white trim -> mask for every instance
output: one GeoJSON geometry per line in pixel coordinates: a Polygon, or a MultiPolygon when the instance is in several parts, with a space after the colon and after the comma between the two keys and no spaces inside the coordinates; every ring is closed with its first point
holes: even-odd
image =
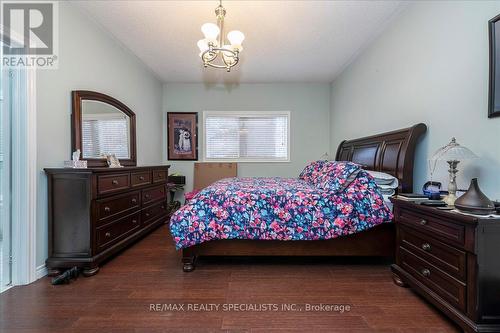
{"type": "MultiPolygon", "coordinates": [[[[17,124],[18,143],[25,144],[24,156],[15,156],[18,162],[25,161],[25,167],[22,174],[19,174],[15,177],[11,177],[14,184],[19,186],[16,192],[16,204],[17,211],[12,213],[11,218],[17,217],[19,223],[12,225],[12,253],[13,259],[12,268],[12,286],[19,285],[28,284],[37,280],[36,253],[37,176],[37,139],[36,94],[36,69],[32,67],[18,69],[21,73],[25,73],[25,89],[17,88],[25,92],[25,96],[19,96],[19,100],[13,101],[18,107],[22,107],[21,102],[24,101],[25,113],[25,124],[20,123],[17,124]],[[24,124],[25,128],[21,128],[24,124]]],[[[23,40],[21,35],[11,31],[10,35],[11,41],[19,43],[23,40]]],[[[17,151],[24,151],[19,147],[13,147],[12,152],[17,151]]],[[[16,118],[19,121],[23,114],[19,113],[16,118]]],[[[0,24],[0,31],[3,32],[4,28],[0,24]]],[[[17,70],[12,67],[11,70],[17,70]]]]}
{"type": "Polygon", "coordinates": [[[27,261],[27,279],[29,284],[40,277],[37,277],[36,256],[36,242],[37,194],[37,126],[36,99],[36,71],[29,68],[27,76],[27,102],[26,106],[27,110],[27,136],[26,140],[27,144],[27,166],[26,170],[28,182],[27,205],[28,216],[27,217],[27,243],[25,247],[25,252],[28,256],[27,261]]]}
{"type": "Polygon", "coordinates": [[[36,206],[37,184],[36,107],[36,73],[34,68],[23,68],[16,82],[17,90],[25,94],[19,94],[16,99],[12,101],[16,115],[12,130],[16,135],[16,139],[12,141],[18,145],[12,147],[12,157],[14,165],[22,165],[16,169],[12,175],[13,188],[17,190],[12,192],[12,219],[17,222],[12,225],[12,254],[13,258],[12,271],[12,285],[19,285],[28,284],[36,280],[36,206]],[[20,81],[21,75],[26,76],[20,81]],[[26,85],[21,87],[21,81],[26,85]]]}
{"type": "Polygon", "coordinates": [[[37,280],[44,277],[48,275],[48,270],[45,264],[36,267],[36,280],[37,280]]]}
{"type": "Polygon", "coordinates": [[[291,161],[291,111],[220,111],[204,110],[202,113],[202,131],[201,138],[203,151],[202,156],[202,162],[221,162],[228,163],[226,162],[247,163],[290,163],[291,161]],[[211,159],[206,157],[206,150],[205,129],[206,117],[213,115],[232,117],[236,116],[243,117],[249,117],[253,116],[264,117],[273,117],[279,115],[283,115],[287,117],[287,159],[278,159],[274,160],[270,159],[247,159],[243,158],[231,159],[211,159]]]}
{"type": "Polygon", "coordinates": [[[8,290],[14,286],[12,284],[8,284],[10,285],[3,286],[1,290],[0,288],[0,293],[2,293],[8,290]]]}

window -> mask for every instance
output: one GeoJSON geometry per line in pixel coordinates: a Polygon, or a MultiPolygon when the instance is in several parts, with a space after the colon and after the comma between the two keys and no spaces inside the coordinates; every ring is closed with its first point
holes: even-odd
{"type": "Polygon", "coordinates": [[[206,161],[228,161],[251,162],[288,162],[290,157],[289,144],[290,112],[227,112],[205,111],[203,116],[204,122],[204,154],[206,161]]]}
{"type": "Polygon", "coordinates": [[[87,157],[100,157],[103,153],[110,154],[114,154],[118,158],[129,158],[128,142],[129,140],[128,135],[123,135],[123,133],[128,133],[128,118],[124,115],[108,114],[84,114],[82,124],[82,146],[83,152],[82,156],[87,157]]]}

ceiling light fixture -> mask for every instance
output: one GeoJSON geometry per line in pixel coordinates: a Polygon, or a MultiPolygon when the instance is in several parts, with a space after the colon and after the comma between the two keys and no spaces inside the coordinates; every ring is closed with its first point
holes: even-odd
{"type": "Polygon", "coordinates": [[[200,52],[199,56],[201,57],[205,68],[209,66],[214,68],[225,69],[229,72],[239,61],[239,54],[242,50],[242,43],[245,37],[242,32],[235,30],[231,31],[227,34],[227,38],[230,44],[226,44],[224,37],[224,19],[226,12],[225,8],[222,5],[222,0],[220,0],[219,6],[214,10],[217,18],[217,24],[211,23],[206,23],[202,25],[201,30],[205,37],[197,42],[200,52]]]}

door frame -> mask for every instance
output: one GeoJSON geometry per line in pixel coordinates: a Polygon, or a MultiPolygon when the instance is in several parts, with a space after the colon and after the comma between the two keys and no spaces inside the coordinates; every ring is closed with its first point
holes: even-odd
{"type": "MultiPolygon", "coordinates": [[[[11,227],[12,261],[12,279],[11,286],[29,284],[45,274],[37,274],[36,257],[36,248],[37,230],[36,226],[37,206],[37,138],[36,87],[36,68],[25,68],[21,70],[14,69],[24,76],[22,88],[18,79],[16,83],[22,94],[18,94],[12,102],[16,109],[11,113],[12,121],[11,135],[16,135],[15,140],[11,141],[12,164],[18,168],[11,168],[12,194],[11,200],[12,204],[11,219],[14,222],[11,227]]],[[[10,40],[22,45],[23,37],[11,31],[10,40]]],[[[0,24],[0,33],[3,34],[4,28],[0,24]]]]}

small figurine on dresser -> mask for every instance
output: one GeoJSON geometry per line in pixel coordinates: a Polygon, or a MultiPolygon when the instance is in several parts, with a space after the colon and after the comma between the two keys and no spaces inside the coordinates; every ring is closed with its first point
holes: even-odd
{"type": "Polygon", "coordinates": [[[87,168],[87,161],[85,160],[80,160],[81,153],[80,149],[78,149],[72,153],[72,160],[68,161],[64,161],[64,167],[67,168],[87,168]]]}
{"type": "Polygon", "coordinates": [[[123,167],[120,163],[118,159],[115,154],[104,154],[105,158],[106,156],[107,163],[110,168],[119,168],[123,167]]]}

